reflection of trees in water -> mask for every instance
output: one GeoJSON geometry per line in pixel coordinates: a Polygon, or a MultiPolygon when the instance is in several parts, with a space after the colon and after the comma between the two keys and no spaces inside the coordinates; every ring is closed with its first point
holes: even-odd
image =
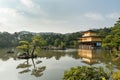
{"type": "Polygon", "coordinates": [[[111,54],[110,55],[109,51],[107,51],[101,50],[100,53],[96,53],[98,52],[95,50],[88,50],[84,49],[86,50],[82,49],[83,50],[79,49],[78,51],[78,55],[82,58],[84,63],[91,65],[96,64],[97,63],[101,65],[99,66],[105,66],[104,69],[107,73],[109,76],[110,74],[110,79],[113,79],[111,77],[116,69],[120,69],[120,57],[119,60],[114,61],[116,60],[112,60],[116,58],[115,57],[113,53],[111,54]],[[103,64],[100,64],[101,63],[103,64]]]}
{"type": "Polygon", "coordinates": [[[103,50],[101,54],[101,59],[99,60],[105,63],[107,63],[111,62],[111,59],[113,55],[110,54],[109,51],[103,50]]]}
{"type": "Polygon", "coordinates": [[[29,63],[29,60],[31,59],[27,59],[24,63],[19,64],[16,68],[19,69],[20,68],[25,70],[20,71],[19,73],[21,74],[31,72],[31,75],[34,75],[35,77],[39,77],[43,75],[42,71],[43,72],[46,68],[45,66],[40,67],[36,66],[42,62],[43,61],[36,61],[35,63],[33,58],[31,58],[32,62],[32,64],[29,63]],[[32,67],[33,64],[33,69],[32,67]],[[25,68],[26,69],[24,69],[24,68],[25,68]]]}
{"type": "Polygon", "coordinates": [[[76,52],[70,52],[72,53],[68,53],[67,55],[75,59],[79,59],[78,53],[76,52]]]}
{"type": "Polygon", "coordinates": [[[57,61],[58,60],[63,57],[67,55],[70,57],[77,59],[79,59],[79,58],[76,51],[72,52],[68,52],[62,51],[61,52],[56,50],[57,51],[47,50],[45,51],[41,51],[40,54],[37,55],[41,58],[45,58],[49,59],[54,57],[57,61]]]}
{"type": "MultiPolygon", "coordinates": [[[[37,53],[38,57],[42,58],[46,58],[49,59],[54,57],[57,61],[58,60],[62,57],[63,57],[67,55],[73,58],[78,59],[79,58],[77,54],[77,52],[65,52],[64,50],[62,51],[63,50],[59,51],[55,50],[57,51],[49,50],[41,50],[39,54],[38,55],[37,53]]],[[[10,58],[14,58],[12,59],[16,60],[17,53],[16,55],[17,52],[16,52],[13,54],[9,54],[5,53],[10,49],[5,48],[7,49],[0,49],[0,59],[4,60],[2,61],[6,61],[10,58]]]]}
{"type": "Polygon", "coordinates": [[[29,64],[28,60],[29,60],[28,58],[26,62],[25,60],[25,62],[20,64],[16,67],[17,69],[21,68],[25,69],[23,68],[27,68],[25,70],[18,72],[22,74],[25,73],[32,71],[28,68],[32,66],[33,65],[29,64]]]}
{"type": "Polygon", "coordinates": [[[16,60],[16,54],[14,53],[8,53],[6,52],[12,49],[7,48],[3,48],[1,49],[0,50],[0,58],[2,61],[6,61],[11,58],[14,58],[12,59],[16,60]]]}
{"type": "MultiPolygon", "coordinates": [[[[85,53],[82,53],[78,51],[78,55],[89,59],[91,60],[91,58],[94,62],[94,60],[98,62],[99,63],[103,63],[106,67],[107,68],[111,71],[115,68],[120,69],[120,60],[119,56],[117,60],[117,57],[116,59],[113,52],[111,55],[110,51],[103,50],[102,49],[100,53],[94,53],[94,50],[93,52],[89,51],[85,52],[87,51],[82,51],[85,53]]],[[[95,62],[94,64],[96,64],[95,62]]],[[[80,58],[81,58],[81,57],[80,56],[80,58]]]]}
{"type": "Polygon", "coordinates": [[[100,60],[101,63],[105,63],[106,64],[106,68],[107,67],[112,66],[118,69],[120,69],[120,58],[118,58],[120,57],[116,58],[114,53],[111,54],[110,51],[102,51],[101,57],[100,60]],[[109,65],[110,66],[108,66],[108,65],[109,65]]]}
{"type": "Polygon", "coordinates": [[[61,52],[57,52],[51,51],[47,50],[49,51],[41,51],[40,54],[37,55],[41,58],[45,58],[49,59],[53,57],[55,57],[56,60],[58,60],[62,57],[66,55],[66,54],[62,52],[61,54],[61,52]]]}
{"type": "MultiPolygon", "coordinates": [[[[58,60],[63,57],[66,56],[66,55],[75,59],[79,59],[81,57],[78,56],[78,52],[74,51],[72,52],[68,52],[70,51],[66,52],[61,50],[61,51],[46,50],[41,50],[39,54],[37,55],[42,58],[46,58],[49,59],[54,57],[57,61],[58,60]]],[[[114,59],[114,54],[109,54],[109,51],[106,51],[102,50],[99,60],[100,63],[110,64],[108,63],[114,64],[119,70],[120,68],[120,59],[118,58],[119,59],[114,59]]],[[[0,49],[0,58],[2,61],[6,61],[10,58],[14,58],[12,59],[16,60],[16,54],[17,56],[16,52],[17,53],[16,51],[14,54],[9,54],[6,52],[12,49],[8,48],[3,48],[5,49],[0,49]]]]}
{"type": "Polygon", "coordinates": [[[111,78],[113,74],[117,69],[120,70],[120,57],[115,57],[115,54],[117,53],[110,53],[110,51],[103,51],[102,56],[103,57],[99,60],[103,63],[105,63],[106,68],[110,71],[107,72],[111,75],[111,78]]]}

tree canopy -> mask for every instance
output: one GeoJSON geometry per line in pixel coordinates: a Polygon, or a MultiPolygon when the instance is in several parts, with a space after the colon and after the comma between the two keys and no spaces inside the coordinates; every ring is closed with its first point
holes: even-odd
{"type": "Polygon", "coordinates": [[[111,30],[110,34],[107,35],[103,40],[103,47],[106,47],[111,49],[115,48],[113,49],[119,50],[120,44],[120,18],[119,18],[115,25],[111,28],[111,30]]]}
{"type": "Polygon", "coordinates": [[[63,80],[109,80],[109,75],[105,72],[104,71],[102,67],[93,67],[81,66],[83,67],[80,66],[76,68],[72,67],[69,71],[65,71],[63,80]]]}
{"type": "Polygon", "coordinates": [[[54,46],[59,47],[57,46],[72,47],[76,47],[77,43],[77,38],[81,37],[81,32],[72,33],[66,34],[52,33],[33,33],[27,32],[29,33],[25,32],[27,33],[21,32],[16,32],[12,34],[11,34],[7,32],[2,32],[4,33],[0,32],[0,47],[4,48],[5,47],[14,47],[18,46],[18,45],[20,41],[27,41],[28,43],[32,42],[33,39],[32,38],[37,35],[39,35],[43,38],[41,39],[44,39],[44,44],[47,46],[54,46]]]}
{"type": "Polygon", "coordinates": [[[45,43],[44,39],[40,36],[35,36],[33,37],[31,42],[26,41],[22,41],[18,42],[20,43],[19,47],[18,45],[17,48],[22,50],[22,51],[28,55],[32,55],[33,56],[35,51],[39,48],[40,50],[41,46],[44,46],[45,44],[45,43]]]}

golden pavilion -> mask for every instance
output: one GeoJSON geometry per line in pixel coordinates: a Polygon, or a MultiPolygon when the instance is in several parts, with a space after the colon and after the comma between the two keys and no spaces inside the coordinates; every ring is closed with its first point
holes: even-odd
{"type": "Polygon", "coordinates": [[[89,30],[81,33],[83,34],[81,38],[78,39],[79,44],[79,48],[82,49],[94,49],[102,47],[101,46],[101,37],[97,35],[97,32],[92,30],[89,30]]]}

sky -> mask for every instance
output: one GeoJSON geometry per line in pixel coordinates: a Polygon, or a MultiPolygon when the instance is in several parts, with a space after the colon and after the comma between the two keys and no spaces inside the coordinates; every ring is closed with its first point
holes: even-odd
{"type": "Polygon", "coordinates": [[[12,33],[22,31],[41,32],[46,32],[65,33],[70,33],[79,31],[83,31],[91,29],[97,29],[107,27],[112,27],[118,19],[119,16],[120,18],[120,0],[0,0],[0,32],[2,32],[6,31],[12,33]]]}

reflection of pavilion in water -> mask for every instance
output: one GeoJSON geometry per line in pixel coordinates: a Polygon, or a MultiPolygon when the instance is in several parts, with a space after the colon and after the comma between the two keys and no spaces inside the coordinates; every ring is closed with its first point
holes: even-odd
{"type": "Polygon", "coordinates": [[[97,63],[98,62],[98,58],[100,58],[100,56],[101,50],[99,49],[94,50],[96,49],[79,49],[78,52],[79,57],[82,58],[83,62],[84,62],[91,65],[97,63]]]}

